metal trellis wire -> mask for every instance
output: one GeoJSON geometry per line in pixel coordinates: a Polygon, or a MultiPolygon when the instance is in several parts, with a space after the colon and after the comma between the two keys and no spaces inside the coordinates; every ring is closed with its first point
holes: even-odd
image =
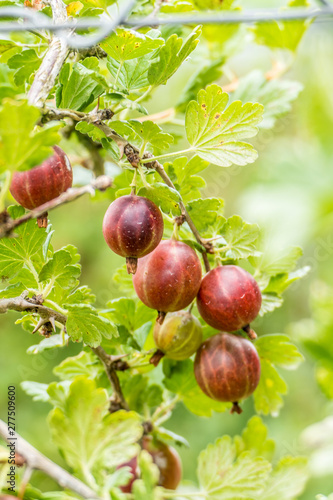
{"type": "Polygon", "coordinates": [[[287,10],[268,9],[245,10],[238,12],[224,12],[166,15],[139,17],[127,17],[135,4],[135,0],[130,0],[121,3],[115,19],[105,19],[87,18],[69,21],[65,23],[56,24],[47,16],[32,9],[21,7],[0,7],[0,18],[18,18],[19,22],[0,22],[0,34],[4,33],[23,31],[46,30],[57,32],[58,36],[66,38],[66,42],[70,48],[78,49],[89,48],[99,43],[106,37],[119,25],[137,28],[147,26],[170,25],[230,24],[247,24],[280,21],[306,20],[321,21],[333,21],[333,4],[328,0],[317,0],[321,7],[315,8],[291,8],[287,10]],[[88,29],[96,29],[97,33],[86,35],[77,35],[75,32],[88,29]]]}

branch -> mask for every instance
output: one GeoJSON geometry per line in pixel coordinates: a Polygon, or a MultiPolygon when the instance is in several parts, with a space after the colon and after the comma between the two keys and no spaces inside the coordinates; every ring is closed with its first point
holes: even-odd
{"type": "MultiPolygon", "coordinates": [[[[67,56],[69,51],[67,41],[63,36],[55,34],[53,37],[46,54],[36,74],[33,82],[28,94],[29,103],[36,106],[41,107],[46,99],[54,85],[56,79],[67,56]]],[[[60,0],[49,0],[52,10],[54,25],[64,24],[67,20],[67,13],[65,4],[60,0]]]]}
{"type": "Polygon", "coordinates": [[[98,128],[104,132],[107,137],[115,141],[119,148],[121,157],[124,153],[125,146],[128,144],[127,141],[105,124],[102,122],[105,120],[110,120],[113,116],[114,113],[108,109],[93,111],[89,113],[84,113],[77,111],[65,109],[46,108],[42,111],[43,115],[41,122],[44,123],[54,120],[61,120],[67,118],[69,118],[76,122],[84,121],[88,123],[93,124],[98,128]]]}
{"type": "MultiPolygon", "coordinates": [[[[25,458],[28,468],[42,471],[57,482],[62,488],[68,488],[82,497],[86,499],[99,499],[98,495],[92,489],[58,465],[53,462],[42,454],[29,443],[16,433],[15,435],[16,439],[15,441],[16,451],[25,458]]],[[[0,436],[9,443],[10,443],[13,438],[8,437],[8,427],[4,421],[0,420],[0,436]]]]}
{"type": "Polygon", "coordinates": [[[18,219],[13,219],[9,218],[2,223],[0,223],[0,238],[6,237],[10,236],[13,230],[17,227],[31,219],[37,218],[49,211],[59,206],[77,199],[87,193],[93,195],[96,189],[97,190],[103,191],[112,186],[112,180],[106,176],[100,176],[92,181],[90,184],[76,188],[70,188],[59,196],[28,212],[18,219]]]}
{"type": "Polygon", "coordinates": [[[128,364],[120,360],[121,356],[112,356],[106,353],[103,348],[100,346],[95,348],[91,348],[92,350],[98,357],[104,366],[113,390],[113,396],[111,401],[110,412],[116,411],[120,409],[124,409],[128,411],[129,409],[128,405],[124,397],[116,370],[122,371],[128,369],[128,364]]]}
{"type": "MultiPolygon", "coordinates": [[[[6,313],[7,311],[12,310],[19,312],[29,312],[38,313],[41,318],[33,333],[35,333],[41,326],[49,324],[55,331],[55,321],[65,326],[67,321],[67,316],[51,308],[41,305],[38,301],[38,297],[34,298],[26,298],[23,293],[21,296],[7,299],[0,299],[0,314],[6,313]]],[[[117,356],[113,356],[106,353],[101,346],[91,349],[100,359],[104,366],[113,390],[113,394],[110,411],[116,411],[120,409],[130,410],[124,397],[116,370],[121,371],[127,370],[129,366],[126,361],[122,361],[123,355],[117,356]]],[[[23,458],[26,455],[22,454],[23,458]]]]}

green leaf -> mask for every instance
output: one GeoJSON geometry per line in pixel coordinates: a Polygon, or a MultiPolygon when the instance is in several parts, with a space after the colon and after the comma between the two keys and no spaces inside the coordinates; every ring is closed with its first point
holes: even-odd
{"type": "Polygon", "coordinates": [[[303,493],[309,475],[307,468],[307,459],[302,457],[297,457],[285,456],[280,460],[270,476],[268,483],[263,493],[260,497],[260,500],[293,500],[303,493]]]}
{"type": "MultiPolygon", "coordinates": [[[[11,279],[18,275],[18,282],[21,281],[19,277],[22,268],[32,274],[32,270],[36,274],[32,260],[37,254],[40,259],[42,258],[42,247],[47,235],[44,229],[38,228],[37,224],[35,220],[30,220],[27,222],[17,227],[15,231],[18,237],[12,238],[2,238],[0,241],[0,252],[1,256],[0,265],[0,276],[6,280],[11,279]]],[[[19,213],[25,212],[20,206],[19,213]]],[[[14,211],[9,209],[10,216],[14,211]]]]}
{"type": "Polygon", "coordinates": [[[260,311],[260,316],[266,315],[265,314],[273,311],[277,308],[281,307],[283,303],[283,298],[280,296],[274,293],[262,293],[262,303],[260,311]]]}
{"type": "Polygon", "coordinates": [[[78,355],[73,357],[69,357],[64,360],[57,366],[53,369],[53,373],[60,378],[60,380],[66,381],[67,380],[74,380],[78,376],[86,376],[86,377],[94,380],[104,372],[104,369],[101,364],[93,353],[81,351],[78,355]]]}
{"type": "Polygon", "coordinates": [[[142,412],[146,406],[152,408],[160,405],[163,401],[162,387],[156,384],[150,382],[148,378],[140,374],[130,374],[126,376],[125,384],[122,381],[122,386],[125,398],[131,410],[138,412],[142,412]]]}
{"type": "Polygon", "coordinates": [[[179,395],[185,406],[193,413],[200,416],[211,416],[213,411],[220,412],[224,412],[231,405],[227,403],[222,403],[213,400],[204,394],[199,387],[196,381],[193,370],[193,361],[189,359],[185,361],[175,363],[169,360],[165,359],[163,363],[163,367],[166,377],[163,381],[164,386],[170,391],[179,395]]]}
{"type": "Polygon", "coordinates": [[[282,395],[287,393],[287,386],[285,382],[278,372],[276,366],[291,370],[296,369],[303,360],[303,356],[300,354],[295,345],[290,342],[288,337],[284,335],[275,334],[271,335],[266,335],[258,338],[255,344],[260,357],[261,367],[261,375],[259,384],[254,394],[255,405],[257,412],[266,415],[270,414],[274,416],[278,415],[280,409],[283,405],[282,395]]]}
{"type": "Polygon", "coordinates": [[[179,202],[181,199],[180,194],[174,189],[170,187],[163,183],[157,182],[153,186],[140,188],[137,195],[147,197],[163,210],[162,211],[166,213],[171,213],[175,215],[180,215],[179,202]]]}
{"type": "Polygon", "coordinates": [[[243,105],[240,101],[236,101],[227,106],[229,98],[228,94],[223,92],[221,87],[214,84],[199,92],[197,101],[192,101],[187,105],[185,121],[187,138],[191,146],[191,150],[195,151],[201,158],[220,166],[227,167],[233,164],[244,165],[255,161],[257,154],[252,145],[239,140],[252,137],[257,134],[259,124],[262,119],[263,111],[263,106],[257,103],[247,103],[243,105]]]}
{"type": "Polygon", "coordinates": [[[263,72],[255,70],[240,80],[237,89],[231,95],[232,100],[237,100],[255,102],[260,102],[264,107],[264,113],[263,120],[260,124],[260,128],[271,129],[275,124],[277,119],[291,110],[291,103],[296,100],[303,87],[299,82],[277,79],[267,80],[263,72]]]}
{"type": "Polygon", "coordinates": [[[105,87],[98,81],[96,81],[96,71],[90,69],[81,63],[74,63],[71,70],[71,64],[67,63],[62,68],[59,77],[59,86],[56,93],[56,104],[58,108],[67,108],[79,111],[83,110],[105,91],[105,87]]]}
{"type": "MultiPolygon", "coordinates": [[[[307,19],[305,20],[279,21],[279,22],[274,21],[269,23],[257,23],[253,29],[256,43],[263,45],[274,50],[281,49],[292,51],[296,51],[301,40],[307,29],[311,23],[311,19],[307,19]]],[[[292,1],[287,5],[290,7],[306,7],[310,4],[305,0],[297,1],[292,1]]]]}
{"type": "Polygon", "coordinates": [[[155,465],[151,456],[145,449],[140,454],[138,458],[138,465],[140,469],[141,473],[141,479],[137,480],[133,483],[132,491],[134,500],[163,500],[163,494],[157,490],[155,488],[158,482],[160,474],[158,467],[155,465]]]}
{"type": "Polygon", "coordinates": [[[102,139],[106,137],[104,133],[98,128],[94,125],[93,124],[81,121],[76,124],[75,129],[79,131],[80,133],[85,134],[86,134],[95,141],[100,143],[102,139]]]}
{"type": "Polygon", "coordinates": [[[53,154],[52,146],[58,143],[60,139],[58,132],[61,125],[51,126],[41,128],[35,126],[40,117],[40,110],[30,105],[24,100],[17,102],[10,99],[5,99],[0,110],[0,173],[8,169],[12,171],[29,169],[41,163],[44,159],[53,154]]]}
{"type": "Polygon", "coordinates": [[[180,112],[185,112],[188,102],[192,100],[196,99],[198,92],[209,84],[217,80],[221,77],[222,73],[221,67],[225,61],[225,57],[223,57],[213,61],[210,61],[202,66],[191,76],[181,94],[176,106],[180,112]]]}
{"type": "Polygon", "coordinates": [[[100,44],[110,57],[120,62],[138,58],[147,54],[162,46],[164,42],[162,38],[152,38],[137,31],[122,28],[118,28],[116,33],[115,32],[103,42],[100,44]]]}
{"type": "Polygon", "coordinates": [[[209,163],[201,159],[199,156],[195,155],[189,160],[185,157],[179,157],[172,163],[168,163],[164,164],[164,167],[180,194],[184,202],[188,202],[202,197],[199,189],[206,186],[206,182],[202,177],[195,175],[208,167],[209,163]]]}
{"type": "Polygon", "coordinates": [[[27,354],[38,354],[47,350],[56,348],[63,347],[67,345],[67,341],[69,337],[67,335],[63,336],[63,334],[55,334],[47,338],[45,338],[38,344],[30,346],[27,350],[27,354]]]}
{"type": "Polygon", "coordinates": [[[32,49],[27,49],[29,50],[24,50],[20,53],[15,55],[8,60],[8,64],[9,68],[18,70],[14,74],[14,81],[17,86],[21,85],[26,81],[28,81],[30,77],[39,67],[41,63],[42,59],[38,57],[36,51],[32,49]]]}
{"type": "Polygon", "coordinates": [[[199,232],[203,232],[205,231],[216,222],[218,214],[223,207],[223,200],[219,198],[207,198],[203,199],[199,199],[191,201],[187,206],[188,213],[193,221],[199,232]]]}
{"type": "Polygon", "coordinates": [[[266,438],[268,434],[267,427],[263,423],[261,417],[255,416],[248,421],[247,426],[244,430],[242,434],[241,438],[235,440],[238,450],[238,454],[244,451],[248,451],[255,456],[259,456],[271,461],[273,457],[275,449],[275,444],[274,440],[266,438]]]}
{"type": "Polygon", "coordinates": [[[148,72],[148,80],[151,85],[156,86],[166,83],[177,70],[185,60],[196,47],[199,41],[198,38],[201,33],[201,27],[196,27],[183,43],[183,40],[175,34],[170,36],[163,47],[159,51],[157,61],[152,63],[148,72]]]}
{"type": "Polygon", "coordinates": [[[120,89],[129,93],[134,90],[142,89],[149,86],[148,75],[148,70],[150,66],[152,54],[151,53],[146,56],[141,57],[136,59],[132,59],[123,63],[121,63],[110,57],[107,58],[107,68],[112,76],[116,81],[115,85],[120,89]]]}
{"type": "Polygon", "coordinates": [[[43,267],[39,275],[40,282],[50,282],[53,287],[56,284],[63,288],[73,288],[78,283],[76,279],[80,276],[81,270],[81,265],[73,265],[72,257],[70,253],[64,249],[62,249],[55,252],[52,257],[43,267]]]}
{"type": "Polygon", "coordinates": [[[201,488],[205,493],[208,500],[220,500],[251,499],[258,498],[264,489],[269,474],[271,470],[271,466],[269,462],[260,457],[255,458],[249,453],[243,452],[236,458],[236,447],[229,435],[222,438],[218,439],[214,445],[210,444],[205,450],[200,453],[198,461],[198,477],[201,488]]]}
{"type": "Polygon", "coordinates": [[[102,338],[104,337],[108,339],[118,336],[117,328],[115,326],[112,322],[98,314],[97,310],[86,304],[78,304],[74,305],[67,305],[68,315],[66,325],[67,332],[73,342],[83,342],[92,347],[96,347],[101,344],[102,338]]]}
{"type": "Polygon", "coordinates": [[[135,101],[126,97],[121,93],[117,92],[112,92],[114,93],[109,93],[105,95],[104,100],[112,110],[117,105],[117,111],[121,109],[126,109],[138,112],[145,115],[149,115],[147,109],[138,102],[135,101]]]}
{"type": "Polygon", "coordinates": [[[27,395],[31,396],[34,401],[38,401],[47,402],[49,401],[49,396],[47,392],[48,386],[49,385],[41,383],[30,381],[24,381],[20,384],[22,389],[27,395]]]}
{"type": "Polygon", "coordinates": [[[54,442],[61,450],[69,466],[79,473],[86,479],[95,473],[100,474],[103,470],[111,468],[127,461],[137,453],[138,449],[137,442],[142,434],[142,427],[139,416],[133,412],[119,411],[112,414],[108,413],[109,399],[105,389],[97,388],[94,382],[83,377],[77,377],[71,384],[64,408],[56,408],[50,413],[49,420],[54,442]]]}
{"type": "Polygon", "coordinates": [[[162,129],[155,123],[149,120],[142,122],[142,123],[136,120],[130,120],[125,122],[121,121],[112,121],[112,128],[121,135],[126,137],[132,144],[140,149],[143,149],[147,146],[151,146],[154,153],[167,149],[174,140],[172,136],[162,131],[162,129]]]}
{"type": "Polygon", "coordinates": [[[269,256],[266,251],[261,258],[255,259],[250,259],[251,263],[256,269],[256,270],[269,276],[274,276],[283,273],[287,273],[294,269],[299,258],[303,255],[303,250],[299,247],[293,247],[281,252],[274,256],[269,256]]]}
{"type": "Polygon", "coordinates": [[[259,232],[260,230],[257,224],[250,224],[246,222],[239,216],[235,215],[227,219],[225,224],[219,234],[224,238],[226,245],[222,247],[224,255],[231,259],[244,259],[252,255],[256,255],[260,253],[256,250],[256,243],[259,236],[259,232]]]}

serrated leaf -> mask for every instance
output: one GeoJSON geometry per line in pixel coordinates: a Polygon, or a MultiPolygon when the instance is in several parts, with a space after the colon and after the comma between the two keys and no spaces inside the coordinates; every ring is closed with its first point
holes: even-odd
{"type": "Polygon", "coordinates": [[[225,62],[225,56],[216,60],[206,63],[197,70],[191,77],[184,88],[176,106],[180,112],[185,112],[187,104],[192,100],[196,99],[198,92],[209,84],[217,80],[221,77],[222,73],[221,65],[225,62]]]}
{"type": "Polygon", "coordinates": [[[27,49],[29,50],[24,50],[20,53],[15,55],[8,60],[8,66],[12,69],[16,69],[14,76],[14,81],[17,86],[21,85],[26,81],[28,81],[30,77],[39,67],[41,63],[42,59],[38,57],[37,52],[33,49],[27,49]]]}
{"type": "Polygon", "coordinates": [[[76,124],[75,129],[82,133],[82,134],[86,134],[95,141],[100,143],[102,139],[106,137],[104,133],[100,129],[93,125],[93,124],[81,121],[76,124]]]}
{"type": "Polygon", "coordinates": [[[40,110],[28,104],[26,100],[16,101],[9,99],[5,99],[0,110],[0,172],[7,170],[26,170],[40,164],[44,159],[53,154],[52,146],[58,143],[60,139],[58,132],[61,125],[51,126],[41,128],[35,126],[40,118],[40,110]]]}
{"type": "Polygon", "coordinates": [[[145,406],[147,406],[151,408],[160,405],[163,401],[162,387],[156,384],[150,382],[148,378],[140,374],[131,374],[126,376],[126,380],[122,382],[122,386],[125,398],[131,410],[138,412],[142,412],[145,406]]]}
{"type": "Polygon", "coordinates": [[[47,350],[62,347],[64,347],[69,337],[67,335],[63,336],[62,334],[54,334],[48,338],[44,338],[42,341],[37,344],[30,346],[27,350],[27,354],[38,354],[47,350]]]}
{"type": "Polygon", "coordinates": [[[285,382],[278,372],[275,366],[280,366],[286,369],[296,369],[303,360],[303,356],[300,354],[295,345],[290,342],[288,337],[284,335],[274,334],[260,337],[255,344],[257,350],[260,357],[261,367],[261,375],[259,384],[254,394],[255,406],[257,411],[265,415],[270,414],[274,416],[278,415],[279,411],[283,404],[282,395],[287,393],[287,386],[285,382]]]}
{"type": "Polygon", "coordinates": [[[174,189],[166,185],[167,184],[156,182],[153,186],[149,187],[143,187],[138,191],[138,195],[148,198],[161,208],[162,211],[166,213],[171,213],[176,215],[180,215],[179,203],[181,199],[180,194],[174,189]]]}
{"type": "Polygon", "coordinates": [[[256,269],[257,270],[270,276],[274,276],[283,273],[287,273],[294,269],[299,258],[303,255],[303,250],[299,247],[292,247],[273,256],[266,255],[267,253],[263,254],[262,258],[256,259],[251,259],[251,262],[256,269]]]}
{"type": "Polygon", "coordinates": [[[111,36],[101,43],[101,47],[105,50],[110,57],[120,62],[138,58],[147,54],[162,46],[164,42],[162,38],[152,38],[149,36],[129,29],[119,28],[111,36]]]}
{"type": "Polygon", "coordinates": [[[59,77],[59,86],[56,93],[56,104],[58,108],[62,108],[71,109],[79,111],[83,110],[105,91],[105,88],[100,81],[96,81],[96,71],[91,69],[82,63],[74,63],[71,69],[70,63],[66,63],[62,68],[59,77]]]}
{"type": "Polygon", "coordinates": [[[74,16],[80,12],[84,6],[82,2],[78,1],[74,1],[70,3],[69,3],[66,8],[67,14],[68,17],[73,16],[74,16]]]}
{"type": "Polygon", "coordinates": [[[112,322],[98,314],[97,310],[86,304],[77,304],[75,305],[67,305],[68,313],[66,325],[66,330],[72,341],[77,342],[83,342],[92,347],[96,347],[101,344],[102,338],[104,337],[108,339],[118,336],[117,328],[115,326],[112,322]]]}
{"type": "Polygon", "coordinates": [[[113,108],[117,105],[117,110],[126,109],[138,112],[145,115],[149,115],[147,109],[142,105],[140,103],[126,97],[122,93],[112,92],[114,93],[109,93],[105,95],[104,100],[108,103],[108,107],[113,108]]]}
{"type": "Polygon", "coordinates": [[[214,164],[225,167],[230,166],[234,163],[240,165],[251,163],[257,158],[257,153],[251,145],[239,140],[255,136],[258,131],[258,126],[262,119],[263,111],[263,106],[257,103],[247,103],[243,105],[240,101],[236,101],[227,106],[229,98],[228,94],[222,91],[222,88],[216,85],[209,85],[206,90],[199,91],[197,101],[191,101],[188,105],[186,111],[185,122],[187,139],[191,145],[191,150],[196,152],[200,157],[214,164]]]}
{"type": "Polygon", "coordinates": [[[293,500],[299,497],[304,490],[309,475],[307,468],[307,459],[302,457],[295,457],[287,456],[282,458],[274,469],[269,479],[269,481],[263,493],[260,497],[260,500],[293,500]]]}
{"type": "Polygon", "coordinates": [[[201,487],[205,492],[208,500],[236,500],[245,499],[250,500],[258,497],[263,491],[271,469],[270,463],[264,459],[259,457],[255,458],[249,453],[243,452],[236,459],[236,448],[229,435],[222,438],[218,439],[214,445],[209,445],[205,450],[200,453],[198,461],[198,476],[201,487]]]}
{"type": "Polygon", "coordinates": [[[260,128],[270,129],[274,126],[277,119],[278,118],[291,110],[291,104],[297,97],[304,87],[299,82],[279,79],[267,80],[263,72],[255,70],[240,80],[237,89],[231,95],[232,100],[237,100],[255,102],[260,102],[264,107],[264,115],[263,120],[260,124],[260,128]]]}
{"type": "Polygon", "coordinates": [[[73,260],[71,254],[64,249],[62,249],[55,252],[50,260],[45,264],[40,272],[39,277],[40,282],[48,282],[52,287],[56,284],[63,288],[73,288],[77,283],[77,279],[80,275],[81,271],[81,266],[77,264],[73,265],[73,260]]]}
{"type": "Polygon", "coordinates": [[[126,137],[132,144],[140,149],[150,145],[154,152],[167,149],[173,142],[173,136],[167,133],[163,132],[161,128],[155,123],[149,120],[144,121],[142,123],[136,120],[131,120],[127,121],[113,121],[112,126],[115,131],[121,135],[126,137]]]}
{"type": "Polygon", "coordinates": [[[247,426],[244,430],[240,439],[239,440],[235,438],[235,441],[238,449],[238,453],[244,451],[248,451],[255,456],[259,456],[271,461],[273,457],[275,449],[275,444],[274,440],[268,438],[268,433],[267,428],[260,417],[254,416],[248,421],[247,426]]]}
{"type": "Polygon", "coordinates": [[[149,86],[148,75],[148,70],[151,63],[152,54],[147,54],[149,55],[127,61],[122,64],[109,56],[107,60],[107,68],[114,79],[116,83],[115,84],[119,89],[130,93],[131,91],[141,89],[149,86]]]}
{"type": "Polygon", "coordinates": [[[64,360],[57,366],[53,369],[53,373],[61,379],[59,380],[74,380],[78,376],[85,376],[93,380],[95,379],[105,371],[101,364],[92,353],[84,351],[73,357],[69,357],[64,360]]]}
{"type": "Polygon", "coordinates": [[[22,389],[27,395],[31,396],[34,401],[38,401],[47,402],[49,401],[49,396],[47,392],[48,386],[49,385],[41,383],[30,381],[24,381],[20,384],[22,389]]]}
{"type": "Polygon", "coordinates": [[[152,63],[148,72],[148,80],[151,85],[156,86],[166,83],[177,70],[185,60],[196,47],[199,41],[198,38],[201,33],[201,27],[196,27],[183,43],[183,40],[174,34],[169,37],[165,44],[160,50],[158,54],[158,61],[152,63]]]}
{"type": "Polygon", "coordinates": [[[105,389],[97,388],[94,382],[83,377],[77,377],[71,384],[64,408],[55,408],[48,417],[54,442],[61,450],[68,464],[83,477],[87,474],[99,473],[103,470],[111,468],[127,461],[137,453],[138,448],[137,442],[142,435],[142,427],[139,416],[133,412],[119,411],[112,414],[108,413],[109,399],[105,389]]]}
{"type": "Polygon", "coordinates": [[[260,316],[266,315],[265,314],[273,311],[277,308],[281,307],[283,303],[283,298],[280,296],[274,293],[262,293],[262,302],[260,312],[259,311],[260,316]]]}
{"type": "Polygon", "coordinates": [[[227,219],[225,224],[219,234],[224,238],[226,245],[221,248],[225,256],[231,259],[244,259],[252,255],[257,255],[261,253],[256,250],[256,244],[260,230],[258,224],[250,224],[246,222],[239,216],[235,215],[227,219]]]}
{"type": "Polygon", "coordinates": [[[213,225],[217,219],[218,214],[221,210],[223,206],[223,200],[219,198],[207,198],[203,199],[192,200],[187,206],[187,209],[190,216],[193,221],[199,232],[203,232],[213,225]]]}
{"type": "MultiPolygon", "coordinates": [[[[17,227],[15,231],[18,237],[13,238],[2,238],[0,241],[0,252],[1,256],[0,265],[0,275],[2,278],[7,280],[12,278],[19,274],[23,267],[29,271],[33,268],[32,258],[34,258],[37,253],[41,256],[43,243],[46,238],[46,233],[44,229],[38,228],[37,224],[35,220],[29,220],[28,222],[17,227]]],[[[10,214],[14,211],[9,210],[10,214]]],[[[21,282],[19,278],[17,282],[21,282]]]]}
{"type": "MultiPolygon", "coordinates": [[[[275,50],[278,49],[284,49],[292,51],[296,51],[301,40],[307,29],[312,22],[311,18],[303,20],[281,21],[275,21],[268,23],[257,23],[253,29],[256,43],[263,45],[275,50]]],[[[289,2],[288,7],[306,7],[310,5],[307,1],[292,1],[289,2]]]]}

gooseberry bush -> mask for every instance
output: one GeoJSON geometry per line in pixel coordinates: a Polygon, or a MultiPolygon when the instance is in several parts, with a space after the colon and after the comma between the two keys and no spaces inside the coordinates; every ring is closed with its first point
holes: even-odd
{"type": "MultiPolygon", "coordinates": [[[[289,248],[273,258],[265,252],[265,239],[258,226],[235,215],[227,216],[222,198],[209,196],[204,178],[205,172],[215,167],[217,189],[219,185],[218,169],[254,163],[264,143],[260,136],[287,112],[303,87],[283,77],[310,22],[296,21],[253,25],[156,26],[153,20],[134,30],[122,24],[95,48],[65,53],[57,74],[47,66],[52,45],[51,35],[40,31],[17,34],[0,41],[1,96],[0,121],[1,146],[0,269],[3,286],[0,292],[0,312],[16,311],[16,322],[29,334],[38,332],[42,338],[32,337],[29,355],[40,356],[48,349],[62,350],[63,360],[54,370],[54,382],[46,384],[24,379],[21,388],[35,400],[52,406],[47,424],[73,478],[57,482],[66,489],[50,492],[38,490],[33,477],[26,479],[25,470],[36,467],[22,447],[23,465],[16,473],[25,499],[63,499],[88,498],[149,500],[173,498],[292,500],[302,495],[307,478],[306,458],[295,456],[274,457],[274,446],[259,415],[278,416],[287,387],[279,369],[295,369],[304,358],[286,334],[262,332],[260,318],[282,305],[285,290],[308,271],[296,265],[302,254],[300,248],[289,248]],[[111,251],[125,258],[122,268],[99,272],[112,272],[119,296],[99,305],[91,288],[80,283],[80,251],[69,242],[62,248],[53,247],[52,209],[89,192],[100,202],[109,200],[110,207],[97,223],[111,251]],[[227,412],[240,413],[253,397],[253,414],[241,436],[223,436],[203,450],[198,457],[197,484],[182,483],[182,465],[174,446],[189,446],[185,439],[163,426],[180,403],[199,418],[227,412]],[[240,54],[249,40],[268,51],[275,64],[266,73],[256,68],[236,79],[228,66],[231,56],[240,54]],[[164,86],[177,73],[187,81],[172,91],[173,105],[163,103],[164,86]],[[77,356],[67,357],[66,348],[73,341],[83,347],[77,356]],[[150,112],[151,97],[158,94],[160,112],[150,112]]],[[[231,0],[139,1],[134,5],[131,16],[197,14],[203,11],[238,11],[242,6],[231,0]]],[[[72,2],[24,2],[25,6],[54,17],[61,8],[70,17],[118,15],[114,1],[84,0],[72,2]]],[[[10,494],[5,481],[8,464],[3,464],[0,478],[3,495],[10,494]]],[[[287,8],[308,7],[305,0],[292,0],[287,8]]],[[[7,0],[10,5],[20,5],[19,0],[7,0]]],[[[53,475],[46,464],[42,471],[53,475]]]]}

